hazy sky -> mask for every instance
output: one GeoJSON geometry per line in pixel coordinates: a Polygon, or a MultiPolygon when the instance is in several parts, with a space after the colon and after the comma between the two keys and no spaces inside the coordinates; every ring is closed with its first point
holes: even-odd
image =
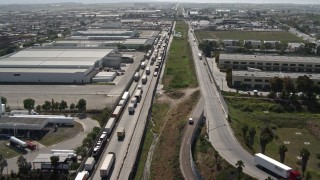
{"type": "MultiPolygon", "coordinates": [[[[0,0],[0,4],[20,4],[41,3],[50,3],[71,2],[92,3],[101,3],[106,2],[104,3],[117,2],[144,2],[161,1],[174,2],[178,2],[178,0],[0,0]]],[[[305,4],[320,4],[320,0],[200,0],[196,1],[192,0],[180,0],[180,2],[197,2],[218,3],[286,3],[305,4]]]]}

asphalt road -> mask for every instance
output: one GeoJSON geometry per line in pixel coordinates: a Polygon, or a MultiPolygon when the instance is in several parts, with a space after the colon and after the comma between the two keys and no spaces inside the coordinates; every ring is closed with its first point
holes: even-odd
{"type": "MultiPolygon", "coordinates": [[[[95,126],[100,127],[99,123],[95,120],[93,120],[88,118],[86,119],[78,120],[80,119],[74,120],[82,124],[84,130],[83,132],[79,132],[75,137],[65,141],[46,147],[40,147],[39,150],[29,152],[28,154],[24,155],[23,155],[27,160],[28,162],[32,162],[36,157],[38,154],[43,153],[51,153],[52,148],[53,149],[74,149],[82,144],[82,141],[86,136],[95,126]]],[[[18,167],[16,163],[18,158],[19,157],[15,157],[7,160],[8,164],[8,173],[9,171],[10,173],[12,169],[14,172],[18,172],[18,167]]],[[[4,173],[6,173],[7,171],[5,169],[4,173]]]]}
{"type": "MultiPolygon", "coordinates": [[[[143,87],[143,91],[142,98],[140,102],[135,109],[135,113],[133,115],[129,115],[128,108],[126,106],[120,119],[119,120],[117,127],[122,126],[125,128],[125,137],[123,141],[119,141],[115,133],[113,133],[105,149],[100,158],[100,160],[92,177],[93,180],[101,179],[99,170],[101,166],[103,161],[108,153],[112,152],[116,154],[116,159],[114,167],[109,178],[113,180],[114,179],[128,179],[131,173],[136,159],[146,122],[149,109],[151,106],[151,100],[153,97],[153,92],[155,88],[157,76],[153,76],[157,60],[151,67],[150,62],[150,60],[146,60],[147,66],[150,66],[150,75],[147,76],[148,80],[146,84],[143,87]]],[[[138,84],[142,84],[141,78],[138,83],[134,82],[131,86],[129,90],[132,96],[138,84]]],[[[141,75],[145,73],[145,70],[140,70],[141,75]]],[[[116,126],[114,131],[116,131],[116,126]]]]}
{"type": "Polygon", "coordinates": [[[193,42],[194,36],[189,30],[189,40],[191,45],[195,63],[196,65],[196,71],[198,75],[201,90],[203,97],[205,101],[205,116],[206,116],[208,132],[209,136],[209,140],[213,146],[225,160],[227,160],[231,165],[235,165],[238,160],[242,160],[245,165],[243,171],[248,174],[259,179],[264,179],[270,176],[256,167],[253,161],[253,156],[243,149],[235,137],[227,121],[224,111],[220,102],[220,97],[218,92],[211,78],[208,73],[208,69],[207,65],[204,60],[199,60],[197,56],[199,52],[196,42],[193,42]]]}
{"type": "Polygon", "coordinates": [[[188,124],[185,130],[182,140],[180,151],[179,162],[180,160],[180,168],[185,179],[195,180],[196,176],[193,174],[191,162],[192,153],[191,151],[192,137],[197,126],[200,117],[204,109],[204,101],[203,97],[201,97],[196,106],[196,107],[191,115],[192,116],[194,120],[194,124],[192,125],[188,124]]]}

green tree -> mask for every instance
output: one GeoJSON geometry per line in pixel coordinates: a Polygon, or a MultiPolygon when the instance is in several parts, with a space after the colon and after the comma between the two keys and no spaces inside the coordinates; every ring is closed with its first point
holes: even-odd
{"type": "Polygon", "coordinates": [[[77,104],[76,107],[80,112],[84,112],[86,109],[86,100],[82,99],[80,99],[77,104]]]}
{"type": "Polygon", "coordinates": [[[238,172],[238,179],[240,180],[241,179],[241,175],[244,167],[245,167],[244,162],[242,160],[238,160],[236,164],[235,165],[238,172]]]}
{"type": "Polygon", "coordinates": [[[58,102],[54,102],[53,108],[54,110],[58,110],[60,105],[60,103],[58,102]]]}
{"type": "Polygon", "coordinates": [[[302,173],[303,171],[303,176],[304,178],[304,173],[306,169],[308,160],[310,156],[310,151],[308,149],[304,148],[300,150],[301,163],[302,173]]]}
{"type": "Polygon", "coordinates": [[[287,76],[283,78],[283,87],[286,92],[287,96],[288,99],[288,96],[291,94],[289,93],[293,93],[295,92],[295,88],[294,83],[290,77],[288,76],[287,76]]]}
{"type": "Polygon", "coordinates": [[[256,134],[256,129],[253,127],[251,127],[249,131],[249,135],[250,141],[249,143],[251,147],[253,146],[255,134],[256,134]]]}
{"type": "Polygon", "coordinates": [[[101,129],[100,127],[96,127],[96,125],[93,129],[93,131],[99,134],[99,133],[101,129]]]}
{"type": "Polygon", "coordinates": [[[243,125],[241,129],[242,131],[243,138],[244,138],[248,135],[247,134],[249,127],[247,125],[243,125]]]}
{"type": "Polygon", "coordinates": [[[264,46],[266,50],[268,50],[272,49],[272,47],[271,43],[267,42],[268,43],[264,43],[264,46]]]}
{"type": "Polygon", "coordinates": [[[40,111],[41,109],[41,105],[37,105],[36,108],[37,111],[40,111]]]}
{"type": "Polygon", "coordinates": [[[285,144],[281,144],[279,147],[278,152],[280,156],[280,162],[283,163],[284,163],[285,159],[285,155],[288,150],[288,149],[285,144]]]}
{"type": "Polygon", "coordinates": [[[42,106],[42,110],[47,111],[49,111],[51,108],[51,103],[49,101],[45,101],[43,105],[42,106]]]}
{"type": "Polygon", "coordinates": [[[7,103],[7,99],[6,98],[1,96],[1,103],[6,105],[7,103]]]}
{"type": "Polygon", "coordinates": [[[309,99],[313,97],[314,83],[309,77],[310,76],[305,75],[304,76],[300,76],[296,79],[297,91],[302,92],[305,94],[306,94],[308,100],[309,99]]]}
{"type": "Polygon", "coordinates": [[[250,40],[249,43],[247,40],[244,44],[244,47],[247,51],[253,49],[253,47],[250,40]]]}
{"type": "Polygon", "coordinates": [[[0,155],[0,177],[2,177],[2,175],[4,168],[8,166],[7,161],[1,153],[0,155]]]}
{"type": "Polygon", "coordinates": [[[59,156],[52,156],[50,157],[51,165],[52,166],[54,167],[54,172],[57,173],[57,169],[59,164],[59,156]]]}
{"type": "Polygon", "coordinates": [[[226,73],[226,77],[227,85],[230,87],[232,87],[232,69],[231,68],[227,68],[226,73]]]}
{"type": "Polygon", "coordinates": [[[276,92],[281,92],[283,88],[283,84],[284,84],[282,79],[278,77],[273,77],[275,78],[270,79],[270,85],[271,91],[276,92]]]}
{"type": "Polygon", "coordinates": [[[74,110],[75,109],[75,105],[76,104],[72,103],[70,105],[70,110],[74,110]]]}
{"type": "Polygon", "coordinates": [[[63,100],[62,100],[59,105],[59,110],[61,111],[62,110],[66,110],[64,109],[68,108],[67,102],[63,100]]]}
{"type": "Polygon", "coordinates": [[[17,164],[19,169],[19,173],[20,177],[22,174],[22,176],[27,174],[30,169],[31,171],[31,164],[27,162],[26,158],[25,158],[21,155],[20,155],[17,160],[17,164]]]}
{"type": "Polygon", "coordinates": [[[83,147],[85,146],[80,146],[78,147],[77,147],[75,151],[77,155],[79,155],[83,158],[86,156],[88,151],[87,148],[83,147]]]}
{"type": "Polygon", "coordinates": [[[85,147],[89,149],[93,144],[93,142],[91,138],[89,137],[85,137],[87,138],[83,139],[82,143],[85,147]]]}
{"type": "Polygon", "coordinates": [[[23,100],[24,108],[28,110],[29,112],[29,114],[31,110],[34,109],[35,102],[36,101],[30,98],[27,98],[29,99],[25,99],[24,102],[23,100]]]}
{"type": "Polygon", "coordinates": [[[265,150],[268,143],[270,143],[273,139],[274,138],[272,130],[268,127],[266,127],[262,129],[260,136],[260,143],[261,153],[264,154],[265,154],[265,150]]]}

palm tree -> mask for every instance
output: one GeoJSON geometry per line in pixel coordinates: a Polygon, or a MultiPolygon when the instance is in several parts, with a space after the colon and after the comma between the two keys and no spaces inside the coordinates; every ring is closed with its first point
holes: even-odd
{"type": "Polygon", "coordinates": [[[300,150],[300,157],[302,158],[301,163],[301,164],[303,175],[304,178],[304,173],[306,169],[307,163],[310,156],[310,151],[308,149],[304,148],[300,150]]]}
{"type": "Polygon", "coordinates": [[[247,134],[248,128],[247,124],[246,126],[245,124],[241,129],[243,134],[243,138],[245,138],[247,134]]]}
{"type": "Polygon", "coordinates": [[[250,142],[250,146],[253,146],[254,141],[254,137],[256,133],[256,129],[253,127],[251,127],[249,131],[250,142]]]}
{"type": "Polygon", "coordinates": [[[242,160],[238,160],[236,164],[235,165],[237,169],[238,173],[238,179],[240,180],[242,171],[243,171],[243,167],[245,167],[244,162],[242,160]]]}
{"type": "Polygon", "coordinates": [[[273,139],[273,133],[269,127],[265,127],[261,132],[260,137],[260,143],[261,153],[264,154],[265,154],[266,145],[272,141],[273,139]]]}
{"type": "Polygon", "coordinates": [[[285,158],[285,154],[288,150],[288,149],[285,144],[281,144],[279,147],[278,152],[280,156],[280,162],[283,163],[284,163],[285,158]]]}

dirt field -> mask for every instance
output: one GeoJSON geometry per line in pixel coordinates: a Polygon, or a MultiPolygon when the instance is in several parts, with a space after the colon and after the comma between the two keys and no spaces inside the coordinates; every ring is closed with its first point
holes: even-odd
{"type": "Polygon", "coordinates": [[[181,140],[184,130],[184,128],[187,123],[187,118],[196,104],[200,96],[200,91],[196,89],[189,89],[182,92],[186,95],[179,99],[172,99],[168,96],[164,94],[158,99],[161,102],[168,102],[171,108],[168,114],[165,119],[165,123],[162,130],[158,143],[155,150],[151,165],[151,179],[183,179],[180,169],[179,164],[179,153],[181,140]]]}

